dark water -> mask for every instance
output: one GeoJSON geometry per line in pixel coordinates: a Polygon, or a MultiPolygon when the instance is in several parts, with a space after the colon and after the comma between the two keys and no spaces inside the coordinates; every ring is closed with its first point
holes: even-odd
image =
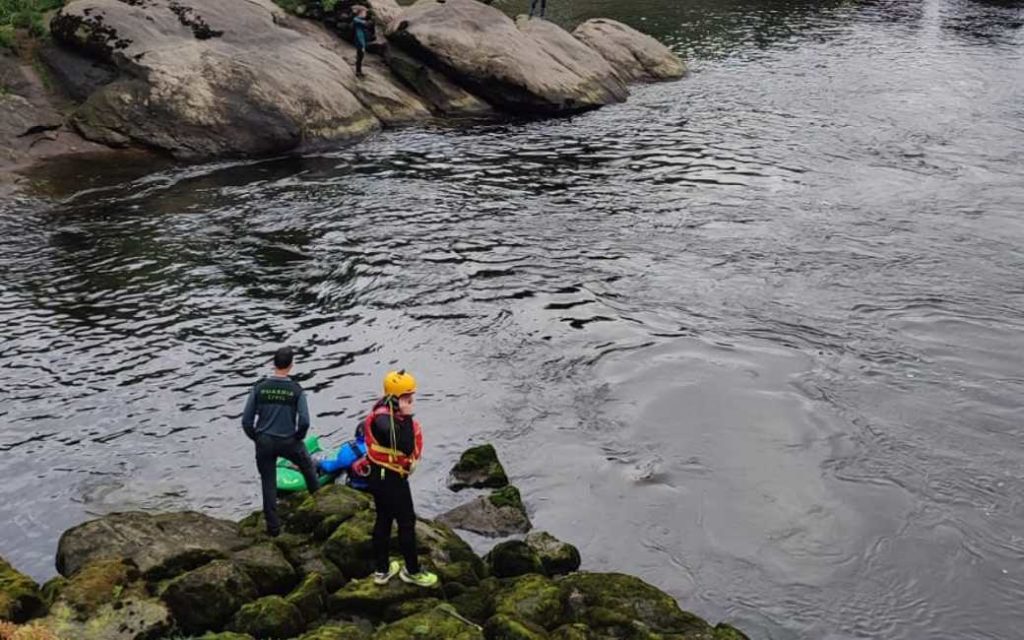
{"type": "Polygon", "coordinates": [[[56,538],[65,527],[110,510],[192,508],[237,517],[256,507],[253,455],[237,426],[243,395],[281,341],[296,344],[319,431],[332,443],[347,437],[387,369],[400,363],[419,376],[428,450],[414,487],[421,512],[434,515],[462,500],[442,488],[447,469],[469,442],[494,441],[529,503],[536,526],[579,544],[588,569],[636,572],[711,620],[730,619],[758,638],[1017,638],[1024,628],[1024,405],[1024,13],[1019,5],[950,0],[828,3],[738,2],[552,2],[552,17],[569,24],[593,15],[613,15],[655,34],[688,57],[695,72],[683,82],[639,88],[629,103],[566,120],[389,132],[351,149],[309,157],[145,171],[83,163],[53,171],[53,196],[6,201],[0,214],[0,318],[3,328],[0,421],[0,553],[41,580],[51,575],[56,538]]]}

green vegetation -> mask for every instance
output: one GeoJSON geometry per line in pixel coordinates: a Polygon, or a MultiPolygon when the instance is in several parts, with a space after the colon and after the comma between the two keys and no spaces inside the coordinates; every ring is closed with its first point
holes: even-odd
{"type": "Polygon", "coordinates": [[[9,49],[13,49],[16,44],[16,35],[18,31],[24,31],[34,38],[40,38],[46,36],[48,32],[47,21],[47,14],[63,6],[65,0],[0,0],[0,47],[9,49]]]}

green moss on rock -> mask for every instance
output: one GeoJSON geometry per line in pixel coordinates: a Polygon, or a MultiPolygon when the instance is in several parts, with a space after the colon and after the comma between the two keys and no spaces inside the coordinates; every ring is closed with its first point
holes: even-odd
{"type": "Polygon", "coordinates": [[[320,574],[315,572],[309,574],[298,587],[287,596],[286,600],[297,607],[307,625],[320,617],[326,606],[327,591],[324,579],[320,574]]]}
{"type": "Polygon", "coordinates": [[[357,625],[350,623],[332,623],[320,627],[301,636],[298,640],[370,640],[371,635],[357,625]]]}
{"type": "Polygon", "coordinates": [[[501,589],[501,583],[496,578],[488,578],[481,581],[477,587],[467,590],[462,593],[450,598],[451,603],[461,615],[479,624],[483,624],[495,613],[495,596],[501,589]]]}
{"type": "Polygon", "coordinates": [[[451,471],[448,482],[449,488],[456,491],[466,488],[494,488],[503,487],[508,484],[508,478],[498,458],[494,446],[486,444],[470,448],[465,451],[451,471]]]}
{"type": "Polygon", "coordinates": [[[295,570],[278,547],[270,542],[264,542],[247,548],[233,554],[232,559],[252,580],[261,595],[280,595],[287,592],[294,587],[298,580],[295,570]]]}
{"type": "Polygon", "coordinates": [[[348,520],[340,524],[323,545],[323,554],[338,567],[345,576],[351,578],[365,577],[373,572],[372,547],[372,531],[375,515],[372,511],[364,511],[357,514],[348,520]]]}
{"type": "Polygon", "coordinates": [[[552,640],[591,640],[594,636],[590,629],[585,624],[579,623],[574,623],[559,627],[549,634],[552,640]]]}
{"type": "Polygon", "coordinates": [[[267,596],[242,606],[234,616],[230,625],[230,630],[249,634],[258,640],[266,638],[292,638],[303,632],[305,625],[303,618],[297,607],[280,596],[267,596]]]}
{"type": "Polygon", "coordinates": [[[82,619],[89,618],[101,605],[118,601],[132,582],[139,578],[139,572],[133,564],[119,559],[101,559],[87,564],[70,578],[60,594],[60,600],[73,608],[82,619]]]}
{"type": "Polygon", "coordinates": [[[325,486],[314,494],[308,496],[290,513],[286,524],[295,531],[313,534],[317,539],[326,539],[338,525],[350,519],[358,513],[370,509],[372,501],[367,494],[339,484],[325,486]]]}
{"type": "Polygon", "coordinates": [[[370,577],[350,582],[344,587],[328,597],[328,608],[331,612],[369,617],[378,620],[383,619],[388,608],[396,604],[418,599],[436,597],[440,592],[440,587],[424,588],[409,584],[394,578],[385,585],[376,585],[370,577]]]}
{"type": "Polygon", "coordinates": [[[161,597],[166,602],[182,630],[193,634],[220,629],[242,605],[256,599],[258,592],[254,583],[239,567],[230,561],[215,560],[199,568],[179,576],[166,584],[161,597]]]}
{"type": "Polygon", "coordinates": [[[12,567],[12,566],[0,557],[0,620],[6,620],[20,623],[44,613],[46,607],[41,593],[37,584],[32,580],[12,567]]]}
{"type": "Polygon", "coordinates": [[[496,577],[503,578],[513,577],[528,574],[546,574],[545,568],[540,557],[531,546],[522,541],[513,540],[500,543],[491,550],[484,559],[491,574],[496,577]]]}
{"type": "Polygon", "coordinates": [[[441,600],[435,597],[430,597],[395,603],[387,608],[383,616],[385,621],[389,622],[394,621],[420,613],[429,611],[442,604],[441,600]]]}
{"type": "Polygon", "coordinates": [[[526,536],[525,542],[539,557],[544,567],[544,573],[550,576],[570,573],[579,569],[581,562],[581,557],[577,548],[570,544],[562,542],[547,532],[532,532],[526,536]]]}
{"type": "Polygon", "coordinates": [[[725,623],[720,623],[714,627],[714,640],[750,640],[743,632],[729,624],[725,623]]]}
{"type": "Polygon", "coordinates": [[[511,618],[518,619],[547,629],[554,628],[566,622],[564,595],[561,586],[541,575],[532,574],[520,577],[508,583],[495,597],[495,609],[497,614],[503,614],[511,618]]]}
{"type": "Polygon", "coordinates": [[[508,485],[491,493],[488,499],[495,507],[511,507],[525,512],[525,507],[522,501],[520,492],[514,485],[508,485]]]}
{"type": "Polygon", "coordinates": [[[42,585],[41,590],[42,597],[47,608],[52,606],[68,583],[67,577],[59,576],[55,576],[42,585]]]}
{"type": "Polygon", "coordinates": [[[430,611],[421,613],[403,619],[383,627],[374,635],[374,640],[433,640],[437,639],[454,640],[484,640],[484,635],[481,629],[476,625],[468,624],[452,611],[442,605],[430,611]]]}
{"type": "Polygon", "coordinates": [[[198,640],[255,640],[252,636],[248,634],[226,631],[228,632],[212,633],[208,633],[198,638],[198,640]]]}
{"type": "Polygon", "coordinates": [[[484,629],[487,640],[546,640],[550,638],[543,628],[525,621],[503,614],[498,614],[488,619],[484,629]]]}

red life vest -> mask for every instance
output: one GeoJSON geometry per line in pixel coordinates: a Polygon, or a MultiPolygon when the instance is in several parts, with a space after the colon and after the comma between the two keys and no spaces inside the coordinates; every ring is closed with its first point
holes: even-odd
{"type": "Polygon", "coordinates": [[[381,467],[392,471],[403,477],[410,475],[413,466],[420,459],[422,450],[422,432],[418,420],[412,419],[415,446],[413,452],[410,456],[395,448],[384,447],[377,442],[373,432],[373,424],[377,416],[388,415],[392,422],[392,444],[396,441],[394,429],[394,419],[393,410],[386,405],[376,407],[367,417],[364,426],[364,434],[367,450],[367,456],[372,463],[381,467]]]}

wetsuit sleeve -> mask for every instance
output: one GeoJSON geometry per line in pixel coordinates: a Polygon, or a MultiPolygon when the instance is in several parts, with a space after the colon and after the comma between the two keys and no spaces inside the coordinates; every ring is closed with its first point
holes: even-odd
{"type": "Polygon", "coordinates": [[[306,436],[310,427],[310,417],[306,395],[304,391],[300,391],[300,393],[297,404],[297,412],[298,416],[297,427],[297,437],[303,440],[306,436]]]}
{"type": "Polygon", "coordinates": [[[254,440],[256,438],[255,427],[256,407],[257,389],[254,385],[248,396],[242,416],[242,428],[247,437],[254,440]]]}

